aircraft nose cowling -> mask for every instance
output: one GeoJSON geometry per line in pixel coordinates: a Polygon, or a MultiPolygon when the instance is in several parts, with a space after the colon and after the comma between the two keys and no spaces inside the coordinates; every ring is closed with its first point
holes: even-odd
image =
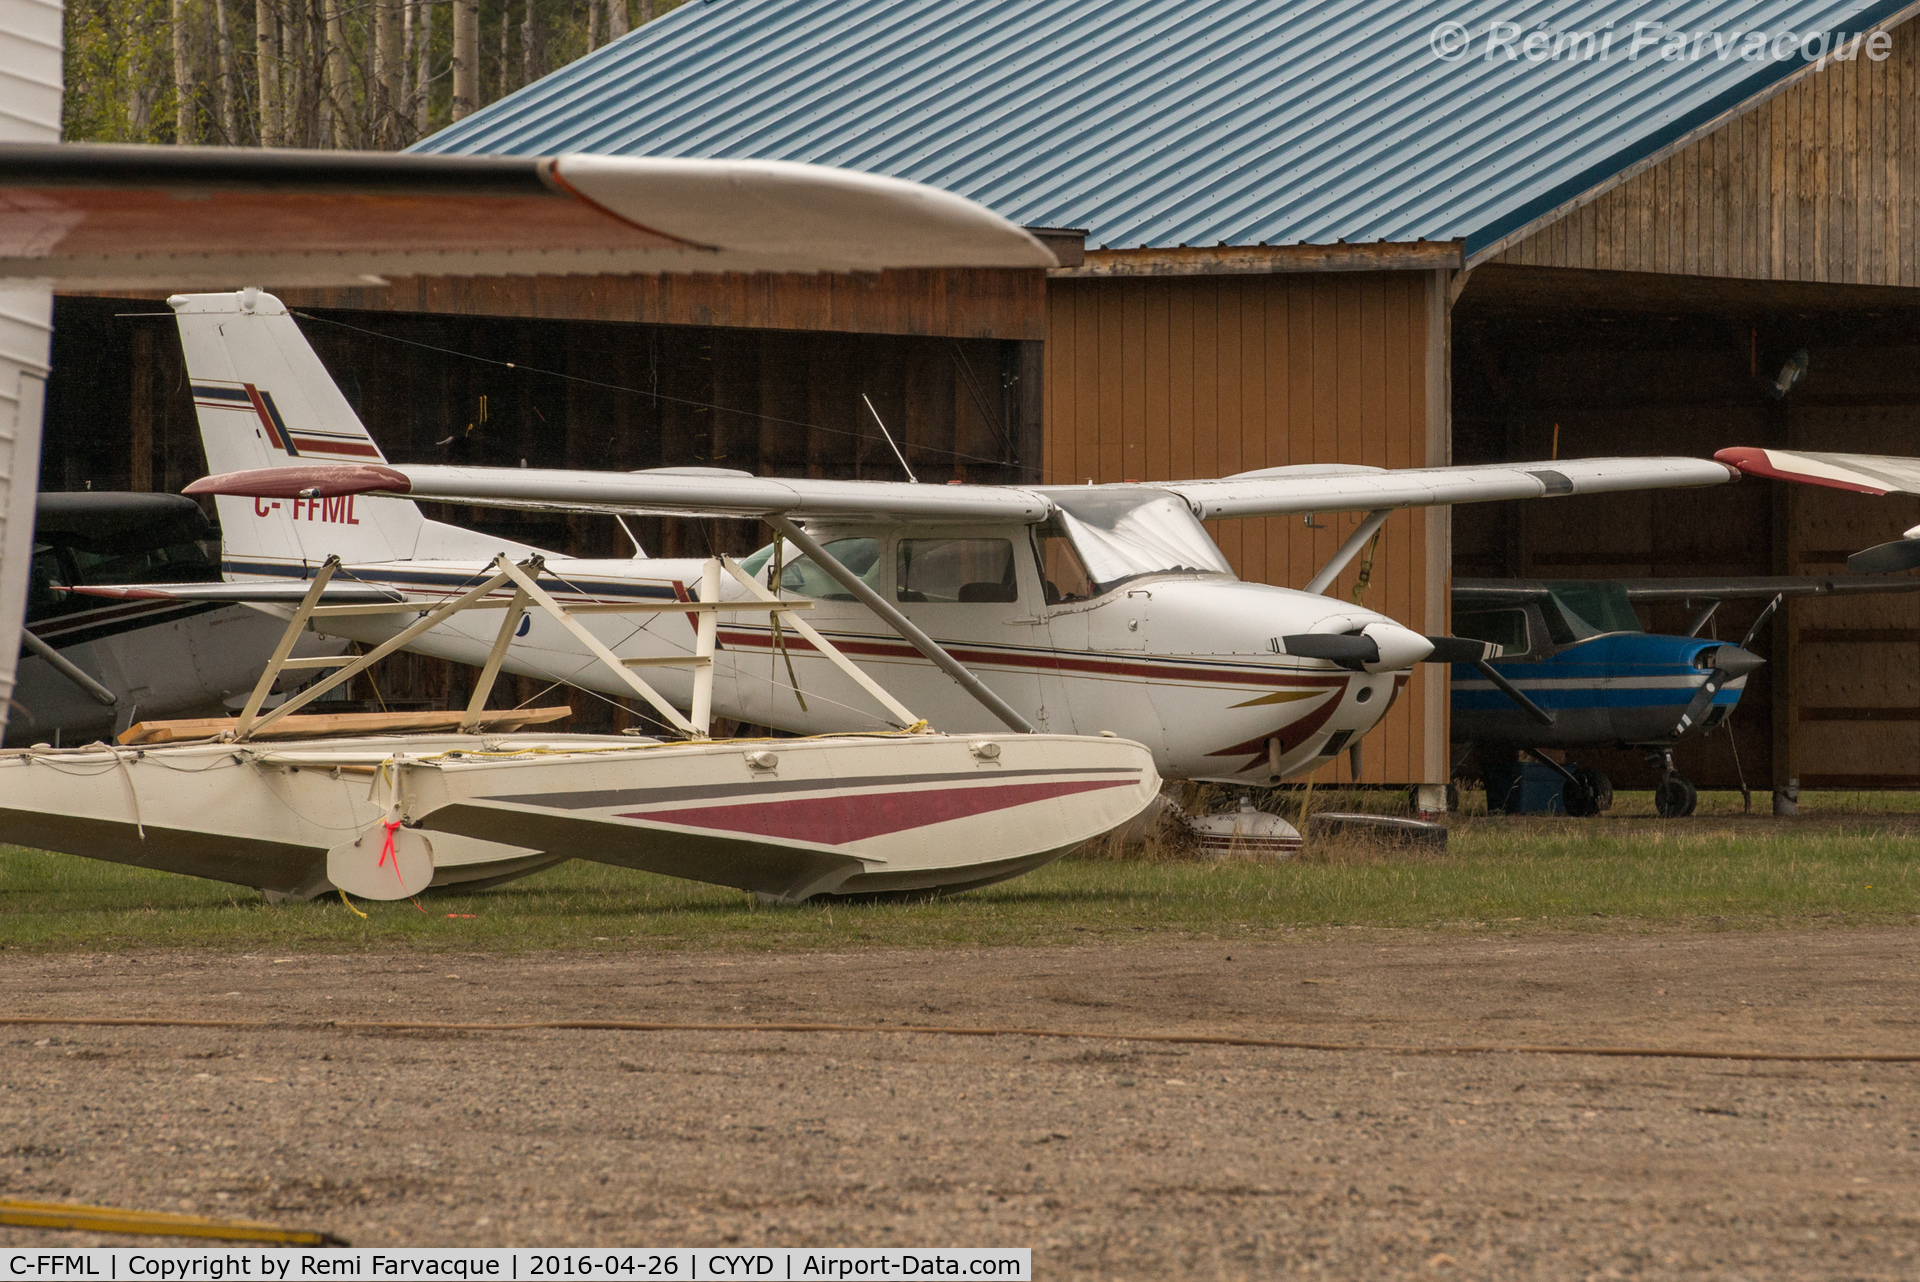
{"type": "Polygon", "coordinates": [[[1354,630],[1297,634],[1279,638],[1287,654],[1328,660],[1348,669],[1377,673],[1402,670],[1420,662],[1433,653],[1434,645],[1431,639],[1389,621],[1374,621],[1354,630]]]}
{"type": "Polygon", "coordinates": [[[1726,644],[1700,652],[1695,661],[1697,665],[1724,672],[1729,681],[1749,674],[1765,664],[1766,660],[1738,645],[1726,644]]]}
{"type": "Polygon", "coordinates": [[[1378,649],[1378,658],[1363,665],[1366,671],[1373,673],[1395,671],[1410,668],[1424,660],[1434,651],[1433,642],[1425,636],[1393,622],[1371,623],[1362,629],[1362,634],[1375,642],[1378,649]]]}

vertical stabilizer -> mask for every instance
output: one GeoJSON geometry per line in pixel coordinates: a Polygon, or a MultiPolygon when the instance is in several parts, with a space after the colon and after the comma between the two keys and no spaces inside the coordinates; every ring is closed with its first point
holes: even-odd
{"type": "MultiPolygon", "coordinates": [[[[167,300],[175,312],[210,473],[316,464],[384,461],[383,455],[280,300],[250,288],[236,293],[173,296],[167,300]]],[[[412,559],[426,522],[412,501],[386,498],[260,500],[223,496],[217,499],[226,568],[230,573],[286,576],[338,554],[348,564],[412,559]]]]}

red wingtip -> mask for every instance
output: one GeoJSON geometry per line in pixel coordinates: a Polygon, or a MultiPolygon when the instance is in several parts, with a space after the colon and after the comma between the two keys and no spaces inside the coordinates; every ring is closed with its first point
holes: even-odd
{"type": "Polygon", "coordinates": [[[1773,462],[1767,450],[1753,447],[1732,447],[1715,452],[1715,459],[1746,474],[1765,478],[1778,479],[1879,496],[1889,493],[1885,488],[1787,469],[1773,462]]]}
{"type": "Polygon", "coordinates": [[[388,467],[369,464],[303,465],[233,472],[205,477],[186,486],[183,493],[266,498],[336,497],[377,492],[403,494],[410,490],[410,482],[404,473],[388,467]]]}

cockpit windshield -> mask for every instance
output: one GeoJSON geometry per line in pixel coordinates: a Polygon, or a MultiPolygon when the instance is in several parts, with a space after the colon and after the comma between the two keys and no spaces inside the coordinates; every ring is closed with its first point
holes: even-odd
{"type": "Polygon", "coordinates": [[[1545,612],[1550,631],[1560,632],[1555,616],[1556,612],[1572,634],[1566,638],[1554,637],[1561,644],[1602,634],[1643,630],[1624,587],[1618,583],[1606,581],[1551,581],[1546,584],[1550,594],[1545,612]]]}
{"type": "Polygon", "coordinates": [[[1048,496],[1060,510],[1038,531],[1051,602],[1057,603],[1100,595],[1124,582],[1150,574],[1183,573],[1233,577],[1233,571],[1198,519],[1179,497],[1151,489],[1092,489],[1082,490],[1049,490],[1048,496]],[[1068,568],[1084,572],[1064,575],[1074,582],[1063,582],[1054,571],[1068,568]],[[1048,547],[1056,541],[1068,545],[1074,555],[1065,557],[1066,547],[1048,547]]]}

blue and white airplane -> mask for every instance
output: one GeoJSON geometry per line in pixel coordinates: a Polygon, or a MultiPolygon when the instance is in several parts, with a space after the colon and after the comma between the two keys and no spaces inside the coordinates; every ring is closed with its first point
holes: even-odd
{"type": "Polygon", "coordinates": [[[1657,813],[1670,818],[1691,814],[1697,801],[1695,786],[1672,769],[1674,745],[1722,725],[1737,706],[1749,675],[1766,662],[1750,648],[1781,601],[1790,597],[1920,590],[1920,577],[1848,574],[1827,576],[1549,581],[1457,579],[1453,589],[1453,634],[1502,646],[1502,658],[1453,667],[1452,730],[1461,763],[1471,748],[1485,771],[1524,753],[1562,773],[1566,812],[1589,817],[1611,806],[1612,783],[1596,768],[1552,761],[1544,749],[1641,748],[1662,777],[1655,796],[1657,813]],[[1741,598],[1770,600],[1739,644],[1699,636],[1721,602],[1741,598]],[[1665,635],[1645,632],[1634,606],[1679,601],[1699,607],[1685,635],[1665,635]]]}

